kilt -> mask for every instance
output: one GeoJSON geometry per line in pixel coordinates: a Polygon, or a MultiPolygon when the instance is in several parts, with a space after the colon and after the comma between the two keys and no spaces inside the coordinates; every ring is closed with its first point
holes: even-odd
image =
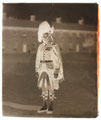
{"type": "Polygon", "coordinates": [[[59,88],[59,84],[58,79],[57,81],[54,77],[54,70],[51,63],[46,64],[48,63],[41,63],[39,73],[38,71],[39,75],[38,82],[38,87],[43,90],[47,91],[50,90],[48,91],[53,91],[54,89],[58,90],[59,88]]]}

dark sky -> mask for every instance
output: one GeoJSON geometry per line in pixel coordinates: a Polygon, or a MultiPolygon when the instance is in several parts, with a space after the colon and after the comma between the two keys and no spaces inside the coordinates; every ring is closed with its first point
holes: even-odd
{"type": "Polygon", "coordinates": [[[59,4],[52,3],[48,4],[44,3],[38,4],[33,3],[31,4],[25,4],[22,3],[18,4],[4,4],[3,11],[7,13],[7,16],[11,16],[22,19],[29,19],[30,17],[30,15],[36,15],[36,19],[39,20],[48,20],[55,21],[56,16],[57,17],[61,17],[63,22],[77,23],[78,19],[80,19],[82,16],[84,19],[86,24],[95,24],[96,26],[98,19],[97,21],[98,12],[97,14],[98,10],[98,5],[96,4],[70,4],[64,3],[66,4],[62,3],[62,4],[57,3],[59,4]]]}

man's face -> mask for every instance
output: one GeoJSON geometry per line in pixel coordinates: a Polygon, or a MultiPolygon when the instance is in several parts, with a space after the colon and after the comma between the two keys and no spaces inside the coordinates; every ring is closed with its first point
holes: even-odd
{"type": "Polygon", "coordinates": [[[49,43],[49,33],[44,33],[43,36],[43,41],[45,44],[49,43]]]}

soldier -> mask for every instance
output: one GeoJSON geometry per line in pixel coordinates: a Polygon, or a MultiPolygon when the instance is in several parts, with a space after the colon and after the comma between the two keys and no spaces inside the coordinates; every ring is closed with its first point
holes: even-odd
{"type": "Polygon", "coordinates": [[[53,112],[53,102],[56,97],[55,98],[54,90],[58,90],[59,88],[59,82],[62,82],[64,80],[63,69],[62,61],[59,47],[58,46],[54,41],[53,36],[52,38],[52,34],[54,31],[54,27],[46,21],[44,21],[39,25],[38,32],[38,41],[42,43],[39,45],[36,57],[36,75],[38,78],[38,86],[42,91],[43,105],[38,112],[39,113],[47,112],[45,113],[50,114],[54,113],[53,112]]]}

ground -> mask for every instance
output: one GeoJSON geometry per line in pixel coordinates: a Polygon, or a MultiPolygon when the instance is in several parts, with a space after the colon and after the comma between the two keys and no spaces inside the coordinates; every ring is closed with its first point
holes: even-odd
{"type": "Polygon", "coordinates": [[[38,114],[37,111],[40,107],[42,104],[41,92],[37,87],[37,80],[35,76],[35,55],[33,54],[4,54],[3,57],[3,115],[6,116],[37,117],[96,117],[98,113],[97,112],[97,77],[96,73],[97,68],[96,61],[96,55],[94,54],[88,54],[80,53],[82,54],[71,53],[67,53],[69,54],[62,55],[63,60],[64,72],[65,80],[64,82],[60,84],[60,88],[59,90],[55,92],[57,98],[54,102],[54,113],[51,115],[42,114],[38,114]]]}

